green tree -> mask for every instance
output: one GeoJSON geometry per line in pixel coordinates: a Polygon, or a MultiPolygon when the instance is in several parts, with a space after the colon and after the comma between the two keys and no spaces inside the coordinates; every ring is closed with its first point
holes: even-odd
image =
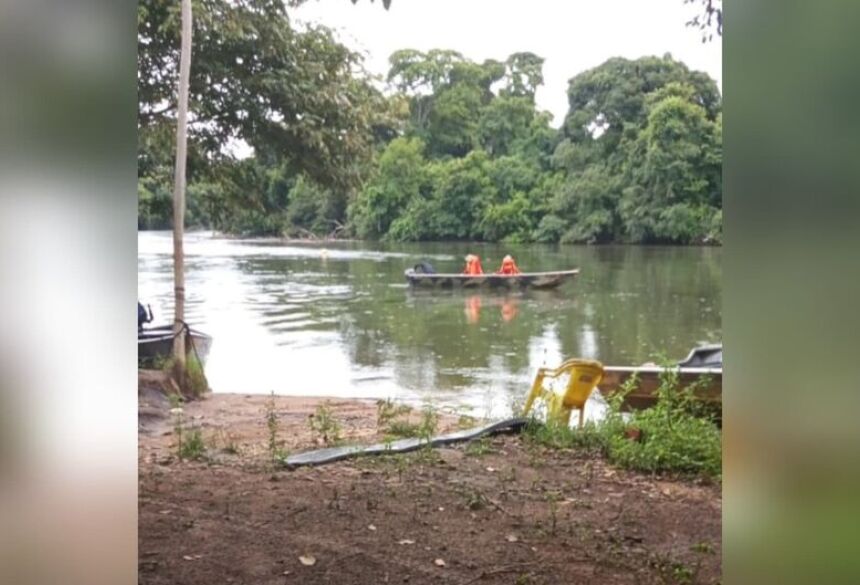
{"type": "Polygon", "coordinates": [[[597,156],[612,158],[623,138],[633,136],[646,123],[647,113],[645,101],[646,96],[673,82],[683,83],[692,88],[694,100],[703,107],[709,119],[714,120],[720,111],[720,94],[715,82],[704,73],[692,72],[682,63],[667,55],[663,57],[645,57],[635,60],[614,58],[593,69],[583,72],[570,80],[568,91],[569,110],[561,130],[562,138],[594,150],[597,156]]]}
{"type": "MultiPolygon", "coordinates": [[[[334,40],[331,32],[322,27],[309,27],[301,33],[292,28],[283,2],[276,0],[200,0],[195,3],[194,37],[195,60],[190,82],[190,109],[195,114],[189,128],[189,143],[208,156],[220,156],[234,140],[244,140],[259,153],[268,153],[285,161],[295,173],[305,173],[321,184],[351,187],[360,183],[362,164],[372,154],[374,113],[380,106],[381,97],[362,70],[361,57],[334,40]]],[[[138,5],[138,128],[142,133],[162,124],[170,125],[175,114],[175,76],[178,60],[178,4],[169,0],[141,0],[138,5]]]]}
{"type": "Polygon", "coordinates": [[[495,199],[496,190],[489,176],[490,159],[484,151],[476,150],[461,158],[438,163],[433,192],[434,214],[431,223],[433,230],[433,239],[452,240],[480,239],[480,230],[477,224],[486,208],[495,199]]]}
{"type": "Polygon", "coordinates": [[[618,226],[619,222],[616,211],[620,185],[619,178],[604,165],[594,164],[570,176],[553,201],[554,214],[564,220],[566,228],[559,237],[562,242],[602,243],[612,241],[619,230],[618,226]]]}
{"type": "Polygon", "coordinates": [[[364,238],[380,238],[386,235],[393,221],[402,215],[409,203],[420,196],[425,180],[424,144],[420,139],[403,137],[393,140],[379,158],[378,170],[361,192],[351,208],[351,221],[358,235],[364,238]]]}
{"type": "Polygon", "coordinates": [[[506,84],[501,94],[517,97],[525,97],[533,101],[538,87],[543,84],[543,67],[544,59],[531,52],[521,52],[510,55],[505,63],[505,78],[506,84]]]}
{"type": "Polygon", "coordinates": [[[718,180],[721,166],[721,146],[716,123],[708,119],[706,110],[691,99],[693,92],[691,88],[673,87],[666,91],[657,91],[649,110],[648,121],[630,151],[628,186],[618,208],[628,238],[633,241],[700,242],[706,240],[712,230],[712,221],[721,204],[721,185],[718,180]]]}
{"type": "Polygon", "coordinates": [[[689,71],[686,66],[667,55],[662,58],[648,57],[633,61],[616,58],[571,79],[568,92],[570,109],[560,133],[561,138],[552,158],[552,163],[568,177],[554,200],[552,216],[541,222],[538,237],[545,240],[558,233],[563,241],[603,242],[610,241],[691,243],[717,239],[715,222],[721,222],[721,214],[714,215],[721,206],[721,104],[719,92],[714,82],[704,74],[689,71]]]}

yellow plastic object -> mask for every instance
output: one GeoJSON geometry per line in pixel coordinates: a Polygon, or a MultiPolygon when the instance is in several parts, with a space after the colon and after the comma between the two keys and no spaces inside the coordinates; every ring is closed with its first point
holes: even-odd
{"type": "Polygon", "coordinates": [[[563,424],[568,426],[572,409],[579,409],[579,427],[583,424],[585,403],[593,390],[602,380],[604,371],[602,363],[594,360],[569,359],[556,369],[544,368],[539,369],[527,400],[524,410],[524,415],[528,415],[536,399],[541,398],[547,403],[547,419],[563,424]],[[554,379],[569,373],[570,377],[563,392],[558,392],[544,387],[544,380],[548,379],[554,379]]]}

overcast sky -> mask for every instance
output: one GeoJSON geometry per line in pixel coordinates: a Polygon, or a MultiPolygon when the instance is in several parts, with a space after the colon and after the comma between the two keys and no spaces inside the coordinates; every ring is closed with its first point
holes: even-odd
{"type": "Polygon", "coordinates": [[[338,31],[341,42],[365,55],[367,68],[374,74],[386,75],[389,55],[396,50],[408,47],[424,51],[434,48],[453,49],[478,62],[488,58],[503,60],[513,52],[531,51],[545,58],[543,87],[537,93],[538,106],[554,114],[554,126],[559,126],[567,111],[566,87],[568,79],[615,56],[630,58],[670,53],[693,69],[707,72],[722,87],[721,38],[703,45],[699,30],[684,25],[699,9],[699,4],[687,5],[681,0],[393,0],[389,10],[385,11],[380,1],[360,0],[355,6],[347,0],[312,0],[291,13],[296,20],[323,24],[338,31]]]}

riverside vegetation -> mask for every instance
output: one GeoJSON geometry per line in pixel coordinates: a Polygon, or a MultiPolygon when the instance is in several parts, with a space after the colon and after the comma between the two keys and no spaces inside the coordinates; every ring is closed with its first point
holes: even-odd
{"type": "Polygon", "coordinates": [[[621,409],[624,397],[635,387],[636,379],[632,377],[621,391],[609,399],[606,416],[597,423],[589,422],[579,429],[557,424],[545,424],[532,421],[526,428],[525,435],[528,441],[555,449],[579,448],[597,451],[612,463],[628,469],[652,473],[674,473],[721,481],[722,450],[721,431],[717,423],[716,413],[695,398],[696,384],[680,389],[676,371],[667,368],[661,376],[657,403],[652,407],[625,415],[621,409]]]}
{"type": "MultiPolygon", "coordinates": [[[[667,55],[635,59],[613,58],[570,79],[567,94],[570,109],[558,129],[534,101],[543,80],[543,58],[527,51],[477,63],[452,50],[400,50],[391,55],[387,90],[382,93],[362,65],[361,57],[338,42],[328,28],[294,26],[282,2],[213,0],[200,4],[195,13],[195,59],[191,81],[191,108],[195,116],[189,129],[188,224],[236,234],[314,237],[343,236],[394,241],[427,240],[537,241],[542,242],[720,243],[722,236],[722,98],[714,80],[667,55]],[[240,156],[231,145],[247,143],[251,156],[240,156]]],[[[178,18],[173,5],[155,0],[141,0],[138,5],[138,228],[166,228],[170,225],[174,78],[178,55],[178,18]]]]}

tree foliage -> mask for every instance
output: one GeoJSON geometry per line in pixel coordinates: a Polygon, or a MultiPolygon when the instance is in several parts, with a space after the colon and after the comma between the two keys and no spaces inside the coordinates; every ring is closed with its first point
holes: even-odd
{"type": "MultiPolygon", "coordinates": [[[[282,0],[196,0],[188,165],[188,224],[248,235],[351,235],[363,238],[395,240],[485,240],[489,241],[702,243],[721,241],[722,98],[713,80],[667,55],[633,60],[614,58],[569,80],[569,110],[559,129],[552,128],[550,114],[539,110],[534,99],[543,81],[543,58],[527,51],[476,63],[456,51],[403,49],[391,54],[386,94],[374,87],[357,54],[342,46],[325,27],[293,28],[286,5],[282,0]]],[[[169,228],[173,158],[172,147],[179,26],[177,3],[167,0],[141,0],[138,5],[138,174],[139,228],[169,228]]]]}
{"type": "Polygon", "coordinates": [[[553,161],[566,175],[565,184],[554,200],[552,213],[558,219],[547,219],[548,224],[568,226],[560,239],[575,242],[600,242],[609,241],[687,243],[718,241],[720,234],[712,227],[721,207],[721,98],[715,83],[704,74],[689,71],[684,65],[667,55],[662,58],[649,57],[636,60],[612,59],[571,79],[568,92],[570,110],[563,125],[553,161]]]}
{"type": "Polygon", "coordinates": [[[375,175],[353,202],[352,226],[359,237],[401,240],[452,239],[565,242],[646,242],[679,243],[716,242],[721,239],[721,98],[715,83],[706,75],[692,71],[669,55],[631,60],[616,58],[572,78],[568,92],[570,109],[559,132],[551,129],[549,115],[536,109],[533,96],[542,78],[542,59],[530,53],[517,53],[504,61],[469,62],[456,52],[403,50],[392,55],[389,79],[410,104],[410,117],[402,138],[389,143],[375,167],[375,175]]]}
{"type": "MultiPolygon", "coordinates": [[[[235,158],[236,144],[247,144],[257,157],[253,164],[279,169],[294,177],[302,174],[322,188],[346,192],[360,187],[378,139],[390,137],[383,96],[371,84],[358,55],[336,41],[330,31],[320,26],[298,31],[291,24],[282,0],[198,0],[195,4],[193,64],[191,74],[189,141],[189,190],[195,182],[222,181],[222,192],[236,185],[223,174],[236,175],[248,170],[235,158]]],[[[139,186],[144,207],[151,209],[160,198],[172,155],[163,138],[175,124],[176,74],[178,65],[179,5],[171,0],[141,0],[138,4],[138,80],[139,186]]],[[[266,184],[240,184],[255,190],[264,189],[266,184]]],[[[188,221],[207,219],[191,214],[188,221]]]]}

